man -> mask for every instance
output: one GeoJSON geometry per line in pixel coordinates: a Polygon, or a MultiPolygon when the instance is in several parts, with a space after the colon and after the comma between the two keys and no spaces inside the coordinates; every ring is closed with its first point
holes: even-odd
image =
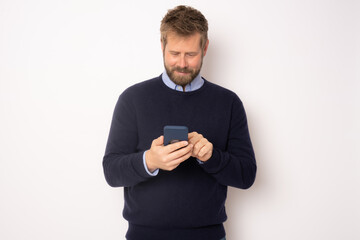
{"type": "Polygon", "coordinates": [[[178,6],[167,13],[161,24],[161,41],[165,70],[161,76],[137,84],[124,91],[120,96],[115,109],[103,163],[106,181],[113,187],[124,187],[125,206],[122,215],[130,223],[126,237],[130,240],[177,240],[189,240],[196,239],[217,240],[226,239],[223,223],[226,219],[225,204],[228,186],[246,189],[254,183],[256,172],[256,162],[249,134],[245,112],[242,103],[235,93],[207,81],[200,76],[201,66],[209,45],[207,35],[208,27],[207,20],[199,11],[190,7],[178,6]],[[163,127],[167,125],[176,125],[187,126],[189,130],[188,141],[182,141],[164,146],[163,127]]]}

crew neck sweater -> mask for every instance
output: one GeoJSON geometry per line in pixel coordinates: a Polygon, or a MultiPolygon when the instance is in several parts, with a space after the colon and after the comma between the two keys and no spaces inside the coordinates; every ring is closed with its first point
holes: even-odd
{"type": "Polygon", "coordinates": [[[233,92],[210,82],[204,79],[204,84],[200,89],[189,92],[182,92],[166,87],[160,76],[134,85],[124,91],[120,96],[115,107],[108,140],[103,161],[104,174],[109,185],[113,187],[124,187],[124,195],[125,201],[123,216],[129,223],[127,238],[132,240],[153,239],[185,239],[189,240],[196,239],[218,240],[225,235],[223,223],[226,219],[225,203],[227,192],[227,186],[245,189],[249,188],[254,182],[256,173],[256,164],[255,157],[249,134],[245,111],[242,103],[238,96],[233,92]],[[174,125],[187,126],[190,132],[196,131],[201,134],[213,144],[213,153],[211,158],[202,164],[192,157],[182,163],[172,171],[166,171],[160,170],[157,176],[150,176],[146,171],[143,164],[143,153],[151,147],[152,141],[163,134],[163,127],[167,125],[174,125]]]}

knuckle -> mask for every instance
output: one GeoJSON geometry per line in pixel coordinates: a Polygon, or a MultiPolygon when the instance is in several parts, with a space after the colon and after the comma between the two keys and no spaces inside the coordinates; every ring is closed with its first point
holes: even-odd
{"type": "Polygon", "coordinates": [[[161,160],[163,163],[167,163],[168,161],[168,157],[166,156],[161,159],[161,160]]]}
{"type": "Polygon", "coordinates": [[[198,151],[202,148],[199,147],[202,147],[198,144],[197,143],[194,147],[195,152],[196,151],[198,151]]]}
{"type": "Polygon", "coordinates": [[[198,155],[202,156],[204,154],[205,150],[203,147],[199,152],[198,155]]]}
{"type": "Polygon", "coordinates": [[[171,151],[175,151],[180,148],[181,148],[181,143],[178,142],[173,144],[172,145],[171,151]]]}
{"type": "Polygon", "coordinates": [[[182,148],[184,145],[184,143],[182,142],[178,142],[176,145],[176,149],[182,148]]]}

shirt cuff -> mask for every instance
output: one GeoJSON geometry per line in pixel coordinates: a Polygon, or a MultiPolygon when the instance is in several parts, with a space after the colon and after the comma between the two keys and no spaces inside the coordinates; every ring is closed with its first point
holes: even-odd
{"type": "Polygon", "coordinates": [[[200,165],[204,164],[204,162],[198,159],[196,159],[197,161],[200,165]]]}
{"type": "Polygon", "coordinates": [[[147,173],[151,176],[157,176],[157,175],[159,171],[159,169],[157,169],[153,172],[151,173],[147,167],[146,162],[145,156],[146,150],[143,154],[143,161],[144,167],[147,173]]]}

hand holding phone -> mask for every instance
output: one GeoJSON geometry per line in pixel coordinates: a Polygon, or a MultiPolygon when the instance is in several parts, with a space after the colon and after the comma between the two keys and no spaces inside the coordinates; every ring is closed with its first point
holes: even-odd
{"type": "MultiPolygon", "coordinates": [[[[156,171],[154,170],[159,169],[169,171],[173,170],[180,165],[180,163],[186,160],[191,156],[192,152],[193,145],[187,142],[187,134],[186,139],[182,136],[183,137],[175,137],[176,141],[180,138],[178,142],[170,144],[167,144],[167,146],[164,146],[164,136],[161,136],[156,139],[154,139],[149,150],[145,152],[145,158],[147,167],[150,172],[156,171]]],[[[169,137],[168,130],[166,130],[168,138],[169,137]]],[[[169,138],[172,139],[172,137],[169,138]]]]}

